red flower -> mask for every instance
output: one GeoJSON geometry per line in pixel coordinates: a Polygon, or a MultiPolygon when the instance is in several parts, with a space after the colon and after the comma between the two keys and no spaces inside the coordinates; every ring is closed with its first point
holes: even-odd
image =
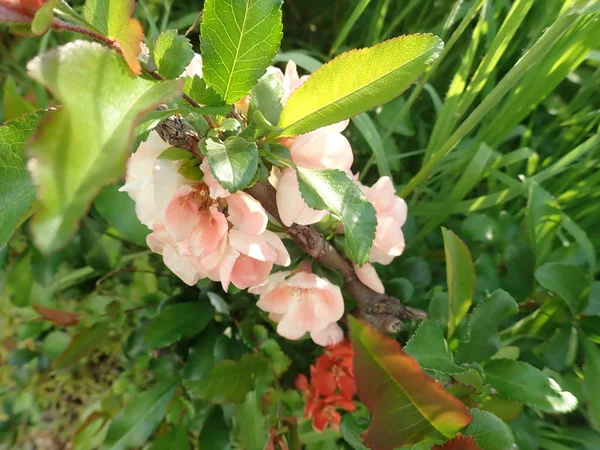
{"type": "Polygon", "coordinates": [[[309,410],[304,413],[312,418],[313,427],[316,431],[323,432],[328,425],[332,427],[335,431],[339,431],[339,427],[341,420],[341,414],[335,409],[339,407],[349,412],[356,410],[356,405],[350,400],[339,394],[332,394],[311,405],[309,410]]]}

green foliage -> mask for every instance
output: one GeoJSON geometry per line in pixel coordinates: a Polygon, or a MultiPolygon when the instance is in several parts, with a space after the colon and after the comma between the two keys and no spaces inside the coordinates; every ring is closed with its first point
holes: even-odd
{"type": "Polygon", "coordinates": [[[65,244],[100,187],[116,178],[121,172],[128,150],[128,146],[138,115],[177,93],[178,85],[174,82],[155,83],[131,76],[126,70],[116,55],[96,44],[78,41],[51,53],[42,56],[30,63],[29,68],[31,76],[48,87],[63,103],[61,110],[52,113],[34,140],[29,146],[29,153],[37,159],[32,171],[38,187],[40,209],[33,222],[32,229],[37,246],[44,252],[54,251],[65,244]],[[115,110],[113,106],[116,100],[123,109],[115,110]],[[71,69],[77,65],[77,72],[71,69]]]}
{"type": "Polygon", "coordinates": [[[464,432],[465,435],[474,437],[479,447],[483,450],[504,450],[514,448],[515,442],[512,431],[507,424],[493,414],[487,411],[483,411],[476,408],[470,410],[473,419],[464,432]]]}
{"type": "Polygon", "coordinates": [[[160,34],[154,43],[153,48],[153,59],[156,64],[158,73],[164,77],[172,79],[179,77],[190,62],[194,56],[191,43],[186,37],[178,35],[177,30],[167,30],[160,34]]]}
{"type": "Polygon", "coordinates": [[[314,170],[299,167],[297,171],[300,190],[305,201],[311,208],[329,210],[339,218],[344,226],[345,240],[350,258],[357,263],[361,265],[367,262],[377,226],[377,221],[374,207],[366,199],[360,190],[344,172],[332,169],[314,170]]]}
{"type": "Polygon", "coordinates": [[[205,146],[206,157],[207,156],[211,171],[221,186],[228,190],[231,194],[248,186],[253,178],[258,166],[258,149],[256,143],[248,141],[240,137],[232,137],[223,142],[212,139],[207,139],[205,146]]]}
{"type": "Polygon", "coordinates": [[[250,91],[258,79],[263,75],[278,49],[282,36],[281,9],[282,0],[253,1],[249,0],[208,0],[205,5],[202,20],[202,33],[201,44],[204,63],[203,70],[207,84],[211,87],[229,104],[236,102],[250,91]]]}

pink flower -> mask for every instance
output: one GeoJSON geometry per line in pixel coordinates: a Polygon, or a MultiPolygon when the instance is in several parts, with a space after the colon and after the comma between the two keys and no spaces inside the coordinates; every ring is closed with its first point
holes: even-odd
{"type": "Polygon", "coordinates": [[[327,280],[319,277],[313,273],[299,272],[288,277],[289,272],[277,273],[268,278],[265,283],[249,290],[250,293],[256,293],[260,295],[257,306],[267,312],[271,313],[272,317],[278,321],[277,332],[288,339],[298,339],[308,332],[315,333],[316,340],[323,342],[336,340],[338,335],[337,328],[330,326],[342,317],[344,310],[343,298],[339,287],[332,284],[327,280]]]}
{"type": "Polygon", "coordinates": [[[202,79],[203,73],[202,71],[203,67],[202,58],[200,54],[195,54],[195,55],[182,74],[182,77],[188,76],[192,77],[197,74],[202,79]]]}
{"type": "Polygon", "coordinates": [[[407,215],[407,207],[404,200],[396,196],[393,184],[389,177],[382,177],[371,187],[365,187],[359,183],[359,186],[365,195],[366,199],[373,204],[376,210],[378,223],[375,237],[371,251],[370,257],[370,261],[384,264],[388,264],[397,256],[401,255],[405,247],[405,243],[403,233],[401,228],[405,223],[407,215]]]}
{"type": "Polygon", "coordinates": [[[256,236],[262,234],[266,229],[268,222],[268,217],[264,209],[260,203],[248,194],[241,191],[227,197],[228,213],[228,219],[232,224],[245,233],[256,236]]]}
{"type": "Polygon", "coordinates": [[[343,123],[332,125],[333,128],[327,127],[316,130],[293,139],[289,145],[290,153],[295,164],[299,166],[311,169],[339,169],[345,171],[349,171],[353,162],[353,155],[351,147],[348,141],[341,133],[346,127],[348,122],[344,121],[343,123]],[[346,126],[341,125],[345,123],[346,126]]]}
{"type": "Polygon", "coordinates": [[[375,269],[372,265],[367,263],[360,267],[354,263],[353,265],[354,269],[360,281],[375,292],[383,294],[385,291],[383,284],[380,279],[375,269]]]}
{"type": "Polygon", "coordinates": [[[335,345],[339,343],[343,340],[344,336],[343,331],[336,322],[332,322],[326,327],[322,330],[313,332],[311,332],[311,339],[318,345],[325,347],[335,345]]]}

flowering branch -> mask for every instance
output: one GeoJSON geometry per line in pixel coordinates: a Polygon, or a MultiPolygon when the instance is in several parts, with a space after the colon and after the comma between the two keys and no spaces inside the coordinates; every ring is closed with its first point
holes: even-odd
{"type": "MultiPolygon", "coordinates": [[[[350,262],[335,249],[325,238],[322,234],[312,227],[295,224],[288,227],[282,224],[276,202],[276,191],[269,183],[260,182],[245,190],[253,197],[260,202],[266,211],[281,224],[285,231],[305,253],[326,267],[337,271],[342,275],[344,283],[343,288],[356,300],[359,315],[374,328],[384,332],[398,332],[402,327],[402,320],[413,319],[421,319],[425,317],[425,312],[402,305],[399,300],[388,295],[375,292],[360,281],[350,262]]],[[[198,156],[197,145],[200,139],[196,131],[180,116],[175,115],[160,123],[156,129],[160,137],[171,145],[187,150],[195,156],[198,156]]]]}

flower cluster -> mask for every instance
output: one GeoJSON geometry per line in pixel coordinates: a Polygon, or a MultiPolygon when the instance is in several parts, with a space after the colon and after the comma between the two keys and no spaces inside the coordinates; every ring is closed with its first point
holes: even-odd
{"type": "MultiPolygon", "coordinates": [[[[165,265],[186,283],[192,285],[204,278],[220,282],[226,292],[230,284],[260,296],[258,307],[269,313],[269,317],[277,324],[277,332],[288,339],[299,339],[308,332],[317,344],[324,346],[336,344],[343,339],[343,332],[337,324],[345,309],[340,288],[312,273],[307,266],[291,271],[277,271],[271,274],[274,265],[289,266],[290,257],[279,235],[267,229],[268,217],[262,205],[250,195],[241,191],[230,193],[217,182],[205,157],[198,163],[202,177],[186,178],[185,162],[164,151],[170,147],[154,130],[129,159],[125,184],[122,188],[136,202],[136,213],[141,222],[153,231],[146,240],[151,250],[162,255],[165,265]]],[[[353,154],[349,142],[342,134],[349,121],[345,121],[297,137],[280,139],[279,143],[288,147],[295,166],[311,169],[336,169],[346,172],[351,180],[356,178],[352,173],[353,154]]],[[[401,227],[406,219],[406,203],[396,196],[390,179],[384,176],[371,188],[354,181],[376,208],[378,224],[370,260],[382,264],[388,264],[403,251],[404,243],[401,227]]],[[[276,200],[282,222],[287,226],[294,224],[309,225],[321,221],[329,212],[311,209],[301,197],[295,168],[281,170],[273,166],[269,180],[276,189],[276,200]]],[[[284,73],[272,66],[267,73],[281,84],[282,106],[307,77],[299,77],[294,63],[290,61],[284,73]]],[[[370,264],[354,268],[360,280],[375,291],[383,293],[384,287],[375,270],[370,264]]],[[[202,76],[202,59],[197,54],[182,76],[202,76]]],[[[240,115],[248,114],[248,97],[236,102],[235,108],[240,115]]]]}
{"type": "Polygon", "coordinates": [[[304,416],[311,418],[315,430],[322,431],[329,426],[339,431],[341,416],[337,408],[350,412],[355,410],[356,406],[352,399],[356,393],[356,387],[353,370],[353,350],[349,343],[343,342],[333,346],[327,347],[325,351],[310,368],[310,383],[305,375],[301,374],[296,378],[296,388],[302,392],[306,399],[304,416]]]}

